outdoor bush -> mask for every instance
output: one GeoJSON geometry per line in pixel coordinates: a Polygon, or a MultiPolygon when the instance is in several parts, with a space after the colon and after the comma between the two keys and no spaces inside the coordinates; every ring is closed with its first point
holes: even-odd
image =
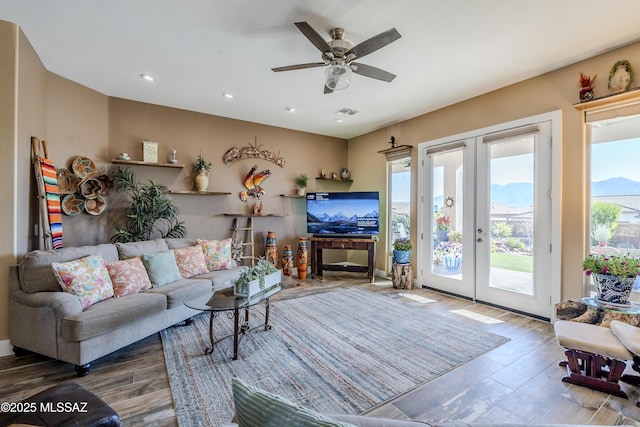
{"type": "Polygon", "coordinates": [[[512,235],[513,230],[513,226],[505,221],[500,221],[493,223],[491,231],[493,236],[497,238],[506,238],[512,235]]]}
{"type": "Polygon", "coordinates": [[[622,209],[620,205],[614,203],[599,201],[593,201],[591,205],[591,224],[608,224],[610,228],[609,240],[614,234],[618,224],[622,209]]]}
{"type": "Polygon", "coordinates": [[[518,249],[520,250],[525,249],[525,244],[521,241],[517,239],[513,238],[508,238],[505,243],[508,246],[513,249],[518,249]]]}

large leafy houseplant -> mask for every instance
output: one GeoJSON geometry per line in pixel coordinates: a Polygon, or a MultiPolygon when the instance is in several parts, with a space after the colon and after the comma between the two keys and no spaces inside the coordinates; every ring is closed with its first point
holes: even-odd
{"type": "Polygon", "coordinates": [[[130,200],[125,216],[124,224],[115,223],[115,234],[109,239],[113,242],[131,242],[149,240],[155,232],[163,237],[177,238],[186,236],[186,229],[183,222],[178,220],[179,208],[173,205],[173,201],[168,195],[168,188],[151,180],[145,184],[137,182],[134,174],[129,168],[117,168],[113,176],[113,185],[117,191],[126,193],[130,200]]]}

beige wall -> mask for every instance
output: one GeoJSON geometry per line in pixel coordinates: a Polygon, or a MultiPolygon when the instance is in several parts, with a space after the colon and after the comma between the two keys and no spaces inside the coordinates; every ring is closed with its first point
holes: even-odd
{"type": "MultiPolygon", "coordinates": [[[[349,141],[349,165],[355,175],[362,181],[375,182],[380,189],[384,188],[385,179],[380,173],[385,167],[385,157],[375,151],[387,148],[390,135],[394,135],[400,144],[413,145],[412,162],[412,241],[417,243],[416,202],[418,144],[428,141],[560,109],[562,110],[562,191],[562,299],[582,297],[583,276],[581,264],[586,251],[584,235],[585,228],[587,161],[588,149],[583,141],[582,116],[573,106],[578,100],[577,79],[580,71],[592,76],[598,74],[594,91],[597,97],[608,94],[607,79],[610,67],[618,60],[627,59],[636,66],[640,68],[640,44],[635,44],[561,69],[457,104],[353,139],[349,141]]],[[[376,259],[379,265],[387,261],[381,249],[376,259]]],[[[383,231],[379,248],[386,247],[383,231]]]]}
{"type": "Polygon", "coordinates": [[[0,341],[8,338],[8,289],[9,267],[16,263],[16,240],[15,235],[16,217],[14,208],[16,204],[14,187],[15,183],[14,170],[16,151],[16,113],[15,106],[17,102],[16,98],[17,84],[16,74],[17,62],[18,26],[0,20],[0,77],[0,138],[0,147],[2,147],[2,156],[0,156],[0,193],[4,202],[0,204],[0,255],[0,329],[0,341]]]}

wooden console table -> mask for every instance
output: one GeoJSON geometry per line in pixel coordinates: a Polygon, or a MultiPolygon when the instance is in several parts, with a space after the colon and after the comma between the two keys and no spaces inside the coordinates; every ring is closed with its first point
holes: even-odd
{"type": "Polygon", "coordinates": [[[375,251],[376,239],[364,238],[340,238],[318,237],[310,237],[311,246],[311,272],[312,278],[322,275],[323,270],[332,271],[366,272],[371,283],[374,283],[375,259],[375,251]],[[323,257],[322,253],[323,249],[352,250],[367,250],[368,256],[367,266],[353,265],[327,264],[323,264],[323,257]]]}

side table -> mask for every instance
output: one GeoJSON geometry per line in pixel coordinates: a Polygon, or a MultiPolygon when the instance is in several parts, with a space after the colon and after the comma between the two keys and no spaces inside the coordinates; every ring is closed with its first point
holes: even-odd
{"type": "Polygon", "coordinates": [[[393,288],[400,289],[405,289],[409,290],[412,289],[413,279],[413,274],[411,264],[401,264],[393,263],[392,268],[392,280],[393,288]]]}

